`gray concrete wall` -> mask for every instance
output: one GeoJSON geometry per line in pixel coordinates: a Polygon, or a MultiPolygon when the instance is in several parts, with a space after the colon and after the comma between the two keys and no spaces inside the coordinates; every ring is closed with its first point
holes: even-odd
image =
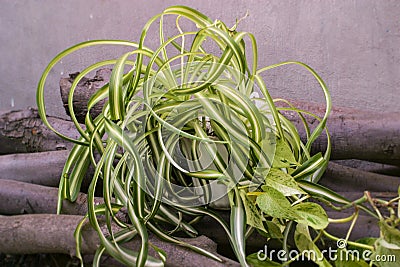
{"type": "MultiPolygon", "coordinates": [[[[323,77],[330,88],[334,105],[382,111],[400,111],[400,66],[400,1],[353,0],[343,1],[302,0],[296,1],[283,1],[279,0],[265,1],[248,0],[220,1],[173,1],[169,0],[141,1],[92,0],[88,1],[58,1],[50,0],[34,1],[18,0],[1,1],[0,18],[0,110],[35,106],[35,96],[36,86],[42,72],[50,60],[59,52],[76,43],[92,39],[113,38],[137,40],[141,28],[148,19],[170,5],[179,4],[189,5],[203,12],[213,19],[218,18],[231,25],[248,11],[250,16],[239,24],[239,30],[253,32],[258,40],[260,66],[271,64],[286,60],[300,60],[312,66],[323,77]]],[[[265,78],[273,96],[320,101],[322,95],[316,88],[315,84],[307,73],[296,67],[289,67],[268,73],[265,78]]],[[[49,97],[47,102],[51,114],[63,114],[58,89],[58,79],[70,72],[78,71],[85,65],[99,59],[118,55],[122,50],[104,48],[97,51],[86,51],[65,60],[55,68],[47,89],[49,97]]]]}

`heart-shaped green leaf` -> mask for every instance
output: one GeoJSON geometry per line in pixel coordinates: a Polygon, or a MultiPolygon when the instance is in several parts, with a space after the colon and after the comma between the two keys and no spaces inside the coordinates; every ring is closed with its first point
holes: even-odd
{"type": "Polygon", "coordinates": [[[287,219],[294,220],[298,218],[298,216],[293,210],[290,203],[284,195],[280,192],[272,187],[268,186],[262,186],[264,193],[260,194],[257,198],[256,203],[264,213],[272,217],[277,218],[287,219]]]}
{"type": "Polygon", "coordinates": [[[240,191],[240,195],[242,199],[246,214],[246,223],[251,226],[263,231],[266,232],[266,230],[263,224],[263,219],[260,211],[256,206],[254,202],[250,199],[244,191],[240,191]]]}
{"type": "Polygon", "coordinates": [[[273,167],[276,168],[286,168],[290,167],[294,165],[298,165],[298,164],[288,143],[286,142],[282,139],[276,139],[276,145],[275,156],[273,162],[273,167]]]}
{"type": "Polygon", "coordinates": [[[309,202],[303,202],[305,203],[300,203],[294,206],[293,207],[294,211],[298,214],[300,218],[296,220],[299,223],[305,224],[315,229],[323,229],[327,227],[329,223],[328,221],[328,217],[324,209],[319,205],[315,203],[309,202]]]}
{"type": "Polygon", "coordinates": [[[275,168],[271,168],[268,173],[265,179],[265,181],[266,185],[274,188],[282,193],[283,195],[288,196],[298,194],[305,194],[305,192],[299,187],[297,183],[291,175],[284,172],[280,170],[275,168]]]}
{"type": "Polygon", "coordinates": [[[302,224],[298,224],[296,228],[295,235],[295,243],[300,252],[302,252],[303,257],[305,257],[314,262],[319,266],[322,267],[332,267],[332,265],[325,259],[324,255],[319,249],[315,243],[313,242],[309,233],[308,228],[306,225],[302,224]]]}

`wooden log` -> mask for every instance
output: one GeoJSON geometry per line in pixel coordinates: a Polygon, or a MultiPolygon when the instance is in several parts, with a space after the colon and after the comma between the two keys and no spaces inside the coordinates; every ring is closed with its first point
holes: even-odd
{"type": "MultiPolygon", "coordinates": [[[[331,159],[358,159],[385,163],[400,166],[400,114],[396,113],[377,114],[353,109],[339,108],[334,108],[327,124],[330,131],[332,142],[332,154],[331,159]]],[[[64,141],[42,124],[36,110],[32,109],[21,111],[14,111],[0,114],[0,143],[3,144],[0,149],[0,154],[68,149],[73,145],[64,141]]],[[[82,123],[86,110],[86,103],[91,94],[108,81],[110,70],[103,69],[98,71],[94,78],[85,78],[79,85],[75,93],[74,108],[79,119],[82,123]]],[[[51,124],[62,133],[75,138],[79,136],[72,123],[61,119],[49,117],[51,124]]],[[[297,107],[322,115],[324,109],[319,105],[307,102],[293,101],[297,107]]],[[[68,78],[63,78],[60,82],[60,88],[64,104],[67,105],[67,97],[74,75],[68,78]]],[[[282,112],[297,125],[301,136],[305,139],[305,133],[298,117],[290,112],[282,112]]],[[[323,134],[313,145],[313,151],[322,151],[326,147],[327,139],[323,134]]],[[[91,115],[96,116],[101,109],[100,102],[91,115]]],[[[316,119],[307,118],[311,126],[316,125],[316,119]]]]}
{"type": "MultiPolygon", "coordinates": [[[[14,181],[0,180],[0,214],[15,215],[29,213],[55,213],[57,202],[57,189],[48,187],[14,181]]],[[[219,245],[219,252],[230,257],[235,257],[223,228],[213,219],[209,217],[204,217],[200,222],[194,225],[200,235],[208,236],[219,245]]],[[[353,231],[351,238],[354,240],[367,236],[379,236],[379,228],[376,219],[363,213],[361,213],[358,220],[359,224],[353,231]]],[[[63,214],[84,215],[87,209],[87,200],[86,195],[81,193],[74,204],[64,200],[63,207],[63,214]]],[[[247,240],[247,250],[256,252],[264,247],[268,240],[255,231],[247,240]]],[[[349,226],[348,224],[330,224],[328,230],[338,236],[345,236],[349,226]]],[[[351,208],[342,212],[333,211],[327,208],[329,216],[335,218],[340,218],[349,216],[354,210],[351,208]]],[[[352,200],[360,198],[363,194],[362,192],[340,192],[338,193],[352,200]]],[[[372,192],[373,197],[377,197],[383,199],[391,199],[397,195],[385,192],[372,192]]],[[[216,211],[223,219],[228,221],[230,216],[230,211],[216,211]]],[[[270,248],[279,248],[281,244],[267,243],[270,248]]],[[[126,221],[126,217],[124,213],[120,213],[119,218],[126,221]]],[[[95,203],[102,203],[102,198],[96,198],[95,203]]],[[[25,251],[20,253],[29,253],[25,251]]],[[[18,219],[19,217],[11,216],[18,219]]]]}
{"type": "MultiPolygon", "coordinates": [[[[332,159],[359,159],[379,162],[383,162],[400,166],[400,113],[373,113],[355,109],[339,107],[334,107],[327,124],[332,140],[332,159]]],[[[75,91],[74,109],[80,122],[84,122],[84,115],[87,111],[87,101],[92,94],[109,80],[111,72],[109,69],[100,69],[93,78],[84,78],[75,91]]],[[[317,115],[322,116],[324,112],[324,106],[310,102],[296,101],[290,101],[298,108],[312,112],[317,115]]],[[[70,78],[62,78],[60,82],[60,90],[63,101],[65,107],[67,107],[68,95],[72,82],[76,75],[70,75],[70,78]]],[[[302,125],[301,121],[295,113],[281,111],[293,122],[297,125],[302,139],[306,140],[306,135],[302,125]]],[[[313,152],[322,151],[326,148],[327,142],[326,136],[322,135],[313,145],[313,152]]],[[[91,112],[92,116],[97,116],[101,110],[101,105],[99,105],[91,112]]],[[[317,124],[316,119],[308,118],[311,128],[317,124]]],[[[68,108],[66,108],[67,115],[69,113],[68,108]]],[[[284,107],[284,104],[277,104],[284,107]]]]}
{"type": "MultiPolygon", "coordinates": [[[[37,110],[29,107],[28,109],[16,111],[12,111],[0,113],[0,154],[24,153],[29,152],[36,152],[60,150],[68,150],[72,148],[73,144],[65,141],[54,133],[44,125],[38,114],[37,110]]],[[[80,136],[72,122],[53,117],[47,118],[53,127],[69,137],[76,138],[80,136]]]]}
{"type": "MultiPolygon", "coordinates": [[[[0,222],[0,253],[26,254],[39,253],[60,253],[64,254],[75,255],[75,242],[73,234],[78,223],[84,217],[76,215],[33,214],[33,215],[2,216],[0,222]]],[[[224,261],[221,263],[196,253],[188,249],[162,241],[150,233],[148,241],[162,249],[167,253],[167,259],[166,266],[239,266],[239,264],[216,253],[216,244],[206,237],[202,236],[195,238],[181,238],[186,242],[203,248],[213,252],[224,261]]],[[[99,244],[99,238],[96,232],[87,224],[83,227],[81,252],[84,254],[94,254],[99,244]]],[[[140,239],[135,239],[127,244],[130,249],[140,249],[140,239]]],[[[156,252],[150,248],[149,254],[157,258],[156,252]]],[[[101,229],[107,229],[104,224],[101,229]]]]}
{"type": "MultiPolygon", "coordinates": [[[[2,245],[0,248],[1,253],[25,254],[40,253],[59,253],[75,255],[75,242],[73,242],[73,232],[83,216],[73,215],[31,214],[29,215],[3,216],[0,221],[0,237],[2,245]]],[[[85,230],[85,237],[82,245],[82,249],[85,253],[89,252],[93,252],[93,247],[96,246],[97,234],[88,227],[85,230]]]]}
{"type": "MultiPolygon", "coordinates": [[[[347,119],[333,116],[328,124],[332,138],[332,154],[331,159],[335,160],[352,159],[358,159],[373,162],[378,162],[393,165],[394,169],[399,169],[394,166],[400,166],[400,124],[396,113],[389,116],[373,127],[375,120],[367,119],[368,115],[363,114],[364,120],[359,120],[352,116],[353,124],[348,130],[346,127],[347,119]],[[389,126],[385,127],[385,120],[389,126]]],[[[64,150],[68,150],[72,148],[73,144],[64,140],[56,135],[43,124],[35,109],[30,108],[26,110],[0,113],[0,155],[4,154],[64,150]]],[[[78,138],[79,134],[76,130],[72,122],[54,117],[47,118],[53,126],[64,134],[73,138],[78,138]]],[[[313,144],[313,150],[318,151],[323,150],[326,145],[326,137],[322,136],[313,144]]],[[[305,135],[298,120],[293,116],[291,118],[299,127],[301,136],[305,135]]]]}
{"type": "MultiPolygon", "coordinates": [[[[331,159],[335,160],[350,159],[357,159],[394,165],[400,166],[400,113],[396,112],[374,113],[363,110],[339,107],[333,108],[327,123],[327,127],[331,136],[332,150],[331,159]]],[[[292,101],[297,108],[306,110],[314,113],[319,116],[323,116],[324,108],[317,104],[299,101],[292,101]]],[[[296,113],[292,112],[282,111],[283,114],[296,125],[302,140],[306,140],[306,134],[302,122],[296,113]]],[[[312,148],[313,152],[324,151],[327,144],[327,137],[323,133],[313,144],[312,148]]],[[[316,119],[305,116],[312,130],[319,123],[316,119]]],[[[285,106],[281,103],[280,106],[285,106]]]]}
{"type": "MultiPolygon", "coordinates": [[[[98,70],[93,78],[89,78],[85,77],[79,82],[77,87],[75,90],[73,105],[76,118],[82,123],[84,122],[87,111],[87,104],[92,94],[93,94],[105,84],[108,83],[109,79],[112,70],[104,68],[98,70]]],[[[75,74],[70,74],[68,78],[61,78],[59,83],[60,87],[60,92],[64,107],[68,116],[70,115],[68,104],[68,97],[70,90],[72,84],[76,77],[78,73],[73,73],[75,74]]],[[[98,103],[91,109],[91,113],[92,117],[96,117],[100,113],[105,102],[105,100],[103,100],[98,103]]]]}
{"type": "Polygon", "coordinates": [[[350,167],[359,170],[386,175],[399,177],[400,175],[400,166],[391,165],[389,164],[379,163],[362,160],[353,159],[350,159],[346,160],[333,160],[330,162],[336,163],[340,165],[350,167]]]}
{"type": "Polygon", "coordinates": [[[397,190],[400,185],[400,177],[397,177],[380,174],[364,171],[349,167],[337,164],[333,162],[329,162],[328,167],[324,175],[320,181],[321,184],[335,191],[344,192],[358,192],[362,193],[363,191],[384,192],[397,192],[397,190]]]}
{"type": "MultiPolygon", "coordinates": [[[[327,124],[331,134],[332,144],[332,159],[347,159],[351,158],[379,162],[389,164],[400,165],[400,113],[375,114],[361,113],[345,114],[338,116],[332,116],[327,124]]],[[[326,146],[326,136],[321,136],[320,140],[313,147],[314,151],[319,151],[326,146]]]]}
{"type": "MultiPolygon", "coordinates": [[[[69,154],[69,150],[63,150],[59,151],[51,151],[32,153],[21,153],[5,155],[0,155],[0,180],[4,179],[17,181],[52,187],[58,187],[66,160],[69,154]]],[[[81,184],[81,191],[85,192],[89,186],[94,171],[94,167],[90,166],[81,184]]],[[[101,186],[101,180],[99,184],[101,186]]]]}
{"type": "Polygon", "coordinates": [[[47,186],[58,187],[61,175],[64,165],[69,153],[66,149],[61,151],[50,151],[34,153],[22,153],[6,155],[0,155],[0,179],[5,179],[37,184],[47,186]]]}
{"type": "MultiPolygon", "coordinates": [[[[10,215],[27,214],[25,213],[48,214],[55,214],[57,210],[58,188],[50,187],[3,179],[4,180],[0,180],[0,214],[10,215]]],[[[62,212],[66,214],[83,215],[87,214],[87,196],[83,193],[79,193],[77,200],[73,203],[66,200],[63,203],[63,207],[62,212]]],[[[103,199],[95,197],[95,203],[104,203],[103,199]]]]}

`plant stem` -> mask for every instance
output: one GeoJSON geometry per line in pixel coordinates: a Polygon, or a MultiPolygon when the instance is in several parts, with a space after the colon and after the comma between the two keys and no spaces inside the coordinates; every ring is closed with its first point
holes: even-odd
{"type": "MultiPolygon", "coordinates": [[[[374,247],[369,245],[363,244],[356,242],[351,241],[347,241],[347,244],[350,245],[365,249],[367,249],[373,251],[375,250],[374,247]]],[[[324,230],[321,230],[324,235],[329,238],[335,241],[342,240],[341,238],[334,236],[324,230]]]]}

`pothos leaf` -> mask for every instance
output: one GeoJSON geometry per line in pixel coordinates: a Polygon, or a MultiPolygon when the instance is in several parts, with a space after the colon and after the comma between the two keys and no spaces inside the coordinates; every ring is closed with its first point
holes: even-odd
{"type": "Polygon", "coordinates": [[[356,256],[359,255],[363,255],[361,254],[353,254],[353,252],[348,251],[345,249],[338,249],[336,254],[335,256],[336,260],[333,262],[335,263],[335,267],[368,267],[369,265],[368,263],[363,260],[359,257],[356,256]]]}
{"type": "Polygon", "coordinates": [[[263,231],[266,232],[266,230],[263,223],[263,219],[259,210],[256,206],[254,202],[249,198],[245,192],[241,190],[240,192],[240,196],[242,199],[246,214],[246,219],[247,217],[246,223],[251,226],[263,231]]]}
{"type": "Polygon", "coordinates": [[[287,219],[295,221],[309,226],[315,229],[323,229],[327,227],[329,223],[327,214],[321,206],[315,203],[310,202],[302,203],[292,206],[288,200],[281,192],[274,188],[266,185],[261,187],[264,192],[258,196],[256,202],[260,209],[266,214],[275,218],[287,219]]]}
{"type": "Polygon", "coordinates": [[[324,209],[319,205],[315,203],[310,202],[306,202],[304,203],[300,203],[294,206],[293,207],[294,211],[298,214],[300,218],[296,219],[297,223],[305,224],[315,229],[323,229],[327,227],[329,223],[328,221],[328,217],[324,209]]]}
{"type": "Polygon", "coordinates": [[[275,168],[271,168],[265,178],[265,181],[266,185],[274,188],[282,193],[283,195],[288,196],[298,194],[305,194],[305,193],[297,184],[297,183],[291,175],[284,172],[280,170],[275,168]]]}
{"type": "Polygon", "coordinates": [[[283,237],[282,233],[280,229],[274,222],[270,221],[266,221],[265,223],[266,223],[268,234],[269,234],[271,238],[283,238],[283,237]]]}
{"type": "Polygon", "coordinates": [[[323,254],[312,240],[308,230],[307,226],[303,224],[298,224],[296,228],[295,235],[295,243],[300,252],[303,253],[304,257],[306,257],[310,260],[316,263],[318,266],[323,267],[332,267],[332,265],[325,259],[323,254]]]}
{"type": "Polygon", "coordinates": [[[272,187],[268,186],[263,186],[264,193],[261,194],[257,197],[256,202],[257,204],[264,213],[275,218],[278,218],[294,220],[298,218],[298,216],[293,210],[290,203],[284,195],[280,192],[272,187]]]}
{"type": "Polygon", "coordinates": [[[392,247],[390,246],[395,244],[387,243],[383,238],[379,238],[375,244],[376,248],[375,252],[371,255],[370,259],[376,266],[381,267],[394,267],[398,266],[398,259],[400,259],[400,249],[398,248],[392,247]]]}
{"type": "Polygon", "coordinates": [[[396,245],[400,250],[400,231],[394,227],[389,225],[384,221],[382,219],[379,224],[381,230],[381,234],[384,240],[391,244],[396,245]]]}
{"type": "Polygon", "coordinates": [[[253,253],[246,257],[247,262],[252,266],[263,267],[269,267],[282,266],[281,264],[274,262],[267,257],[266,255],[259,253],[253,253]]]}
{"type": "Polygon", "coordinates": [[[290,147],[283,139],[276,139],[276,147],[275,154],[272,167],[277,168],[287,168],[293,166],[293,165],[297,166],[298,164],[290,147]]]}
{"type": "Polygon", "coordinates": [[[376,265],[380,267],[391,267],[398,266],[398,259],[400,259],[400,231],[394,227],[389,225],[386,221],[380,220],[379,224],[381,232],[381,237],[377,239],[375,243],[376,251],[370,256],[371,261],[376,265]]]}

